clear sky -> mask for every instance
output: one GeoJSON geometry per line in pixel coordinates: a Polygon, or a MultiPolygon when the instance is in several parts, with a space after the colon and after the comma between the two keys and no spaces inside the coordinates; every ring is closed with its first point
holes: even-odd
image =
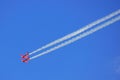
{"type": "Polygon", "coordinates": [[[22,63],[20,60],[20,54],[24,54],[26,51],[30,52],[54,40],[59,38],[80,28],[116,10],[120,8],[120,0],[0,0],[0,64],[0,80],[120,80],[120,60],[120,21],[113,24],[87,37],[67,46],[62,48],[43,56],[36,59],[32,60],[27,64],[22,63]]]}

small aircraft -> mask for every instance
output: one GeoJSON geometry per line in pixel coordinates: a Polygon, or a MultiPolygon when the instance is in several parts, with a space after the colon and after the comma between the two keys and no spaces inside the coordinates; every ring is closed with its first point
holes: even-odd
{"type": "Polygon", "coordinates": [[[29,53],[27,51],[25,55],[21,55],[21,61],[26,63],[27,62],[30,60],[29,55],[29,53]]]}
{"type": "Polygon", "coordinates": [[[26,59],[29,57],[29,53],[27,51],[25,55],[21,55],[21,58],[26,59]]]}
{"type": "Polygon", "coordinates": [[[22,62],[27,63],[29,60],[29,58],[22,60],[22,62]]]}

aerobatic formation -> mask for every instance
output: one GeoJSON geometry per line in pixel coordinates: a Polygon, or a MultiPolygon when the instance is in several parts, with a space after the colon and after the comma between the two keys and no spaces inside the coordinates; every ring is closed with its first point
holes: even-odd
{"type": "Polygon", "coordinates": [[[106,16],[91,23],[85,26],[80,29],[78,29],[78,30],[67,35],[48,44],[39,48],[38,49],[34,51],[29,53],[30,52],[26,52],[26,54],[22,55],[21,54],[21,58],[22,62],[23,62],[27,63],[28,61],[39,57],[43,55],[47,54],[58,49],[74,42],[87,36],[99,30],[112,24],[120,20],[120,9],[116,10],[118,11],[113,12],[106,16]],[[44,51],[39,54],[37,54],[34,56],[31,55],[34,54],[42,50],[45,50],[43,49],[47,49],[47,50],[44,51]],[[51,47],[53,48],[48,49],[46,48],[48,48],[51,47]],[[53,45],[54,47],[52,47],[53,45]],[[55,45],[57,46],[54,46],[55,45]]]}

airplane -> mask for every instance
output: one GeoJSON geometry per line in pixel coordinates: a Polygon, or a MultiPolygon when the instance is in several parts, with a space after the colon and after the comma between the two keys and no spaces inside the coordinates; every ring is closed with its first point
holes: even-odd
{"type": "Polygon", "coordinates": [[[29,57],[29,53],[27,51],[25,55],[21,55],[22,60],[23,59],[27,59],[29,57]]]}
{"type": "Polygon", "coordinates": [[[28,63],[29,59],[29,58],[22,60],[22,62],[27,63],[28,63]]]}

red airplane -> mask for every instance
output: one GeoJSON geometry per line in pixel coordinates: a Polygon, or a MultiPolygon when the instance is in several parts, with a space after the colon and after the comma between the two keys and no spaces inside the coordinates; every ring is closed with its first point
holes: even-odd
{"type": "Polygon", "coordinates": [[[22,62],[27,63],[29,60],[29,58],[22,60],[22,62]]]}
{"type": "Polygon", "coordinates": [[[26,62],[24,63],[28,62],[29,58],[30,60],[29,56],[29,53],[27,51],[25,55],[21,55],[21,58],[22,62],[26,62]]]}
{"type": "Polygon", "coordinates": [[[29,53],[27,51],[25,55],[21,55],[22,60],[23,59],[27,59],[29,57],[29,53]]]}

